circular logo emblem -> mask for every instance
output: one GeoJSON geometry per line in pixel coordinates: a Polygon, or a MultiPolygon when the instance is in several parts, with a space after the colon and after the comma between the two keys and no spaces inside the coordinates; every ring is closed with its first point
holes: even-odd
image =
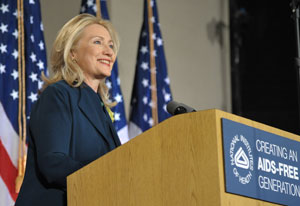
{"type": "Polygon", "coordinates": [[[242,135],[235,135],[232,140],[230,146],[230,151],[229,149],[230,154],[230,158],[232,169],[234,176],[238,178],[238,181],[242,184],[248,184],[251,180],[253,168],[253,157],[252,153],[251,146],[246,138],[242,135]]]}

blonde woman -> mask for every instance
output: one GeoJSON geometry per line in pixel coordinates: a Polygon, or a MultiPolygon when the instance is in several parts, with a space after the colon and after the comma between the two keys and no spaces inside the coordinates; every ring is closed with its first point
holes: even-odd
{"type": "Polygon", "coordinates": [[[66,194],[66,177],[70,174],[87,164],[119,146],[120,142],[109,115],[106,109],[114,105],[108,100],[108,90],[104,82],[106,77],[110,76],[119,46],[119,42],[112,25],[108,22],[88,14],[82,14],[75,17],[65,24],[58,34],[53,47],[51,57],[51,67],[53,75],[50,79],[45,78],[45,87],[31,113],[29,125],[29,141],[27,163],[24,180],[15,206],[23,206],[48,205],[54,206],[67,205],[66,194]]]}

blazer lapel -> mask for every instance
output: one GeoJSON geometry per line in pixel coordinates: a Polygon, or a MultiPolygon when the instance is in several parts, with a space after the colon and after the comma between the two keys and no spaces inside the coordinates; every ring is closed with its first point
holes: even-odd
{"type": "Polygon", "coordinates": [[[117,145],[115,146],[120,146],[121,144],[120,140],[114,126],[108,113],[106,109],[106,107],[104,110],[106,115],[108,119],[109,124],[109,128],[112,135],[115,143],[117,145]]]}
{"type": "Polygon", "coordinates": [[[117,133],[112,123],[109,125],[109,126],[114,140],[117,147],[121,145],[121,143],[117,133]]]}
{"type": "Polygon", "coordinates": [[[101,121],[100,117],[98,116],[96,111],[93,110],[93,105],[95,104],[89,95],[87,89],[89,89],[90,88],[82,87],[83,86],[79,87],[80,93],[79,101],[78,105],[81,110],[86,116],[94,127],[98,130],[98,132],[102,134],[102,135],[109,144],[107,133],[106,135],[105,129],[102,124],[101,121]]]}

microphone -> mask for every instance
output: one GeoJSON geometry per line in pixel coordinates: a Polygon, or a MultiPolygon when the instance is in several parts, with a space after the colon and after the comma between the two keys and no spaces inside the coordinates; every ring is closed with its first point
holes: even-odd
{"type": "Polygon", "coordinates": [[[170,101],[167,105],[167,110],[170,114],[174,115],[186,113],[192,112],[196,112],[196,110],[182,103],[179,103],[175,101],[170,101]]]}

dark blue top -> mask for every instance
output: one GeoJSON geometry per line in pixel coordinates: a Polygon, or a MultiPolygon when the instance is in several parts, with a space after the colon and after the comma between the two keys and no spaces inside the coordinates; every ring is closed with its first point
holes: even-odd
{"type": "Polygon", "coordinates": [[[27,162],[24,180],[16,202],[16,206],[37,206],[41,205],[46,206],[58,206],[67,205],[66,194],[66,177],[80,168],[121,145],[120,141],[99,95],[93,91],[90,87],[84,84],[76,88],[70,86],[64,81],[60,81],[47,87],[42,93],[39,99],[32,109],[29,125],[29,138],[27,162]]]}

